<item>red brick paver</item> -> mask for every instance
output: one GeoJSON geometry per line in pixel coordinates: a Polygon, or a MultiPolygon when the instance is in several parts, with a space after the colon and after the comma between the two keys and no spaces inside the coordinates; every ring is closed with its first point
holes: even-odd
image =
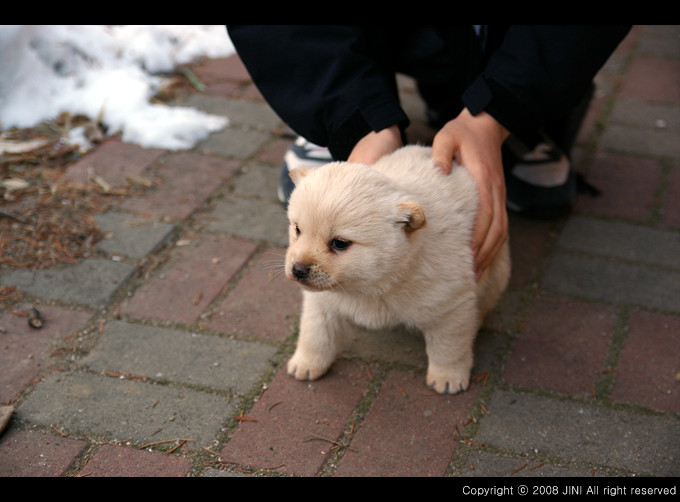
{"type": "Polygon", "coordinates": [[[191,468],[191,464],[186,458],[166,455],[162,453],[104,444],[81,470],[78,476],[97,477],[175,477],[186,476],[191,468]]]}
{"type": "Polygon", "coordinates": [[[37,378],[40,372],[50,364],[50,356],[55,344],[85,328],[90,317],[88,312],[47,305],[36,305],[43,320],[43,328],[38,330],[29,326],[27,314],[33,305],[16,306],[15,314],[7,314],[0,319],[0,326],[4,332],[0,332],[0,402],[8,402],[16,398],[25,387],[37,378]]]}
{"type": "Polygon", "coordinates": [[[621,218],[634,221],[646,221],[651,217],[662,173],[662,167],[658,160],[618,154],[600,154],[595,159],[588,171],[588,182],[601,191],[601,195],[594,197],[579,197],[576,210],[599,216],[621,218]]]}
{"type": "Polygon", "coordinates": [[[52,434],[14,429],[10,429],[0,437],[0,477],[48,477],[65,475],[76,458],[87,446],[87,442],[52,434]]]}
{"type": "Polygon", "coordinates": [[[284,276],[283,265],[285,250],[272,248],[259,258],[221,305],[217,306],[214,314],[207,326],[218,331],[242,333],[252,336],[281,341],[289,336],[292,328],[297,320],[301,305],[301,293],[299,287],[284,276]]]}
{"type": "Polygon", "coordinates": [[[631,319],[629,331],[617,370],[614,386],[612,390],[612,400],[642,405],[654,409],[676,413],[680,412],[680,317],[640,311],[634,313],[631,319]]]}
{"type": "Polygon", "coordinates": [[[201,207],[211,194],[224,182],[229,179],[238,165],[235,161],[227,160],[221,158],[190,152],[184,152],[172,156],[167,161],[154,166],[153,170],[145,173],[149,176],[159,177],[161,181],[159,185],[145,192],[143,196],[129,198],[120,205],[123,209],[146,215],[152,215],[168,219],[182,220],[201,207]]]}
{"type": "Polygon", "coordinates": [[[276,472],[307,476],[316,474],[331,454],[351,416],[354,409],[358,404],[369,383],[369,373],[362,366],[338,360],[325,377],[315,382],[302,382],[294,379],[281,370],[252,409],[247,414],[248,421],[242,421],[236,432],[221,453],[224,461],[276,472]]]}
{"type": "Polygon", "coordinates": [[[364,422],[355,435],[336,472],[336,476],[444,476],[460,437],[477,397],[479,386],[473,384],[470,391],[453,396],[439,396],[425,386],[424,375],[419,373],[390,372],[364,422]]]}
{"type": "Polygon", "coordinates": [[[114,138],[105,141],[96,149],[68,168],[63,178],[64,181],[71,181],[81,183],[92,183],[92,175],[100,176],[105,182],[114,187],[120,187],[128,184],[128,176],[141,176],[150,165],[161,157],[167,151],[159,149],[147,149],[134,144],[124,143],[114,138]]]}
{"type": "Polygon", "coordinates": [[[539,389],[574,395],[591,395],[601,373],[616,321],[615,310],[611,307],[546,297],[537,300],[529,314],[526,323],[521,329],[517,343],[504,372],[504,379],[509,383],[539,389]]]}
{"type": "Polygon", "coordinates": [[[197,321],[200,315],[226,286],[228,282],[246,262],[258,246],[250,241],[232,239],[224,236],[204,234],[192,236],[187,245],[174,248],[168,263],[164,266],[127,301],[121,307],[121,312],[138,317],[179,322],[190,324],[197,321]]]}
{"type": "Polygon", "coordinates": [[[680,103],[680,61],[648,56],[641,56],[634,59],[630,67],[627,79],[622,87],[621,93],[623,97],[639,99],[652,102],[673,103],[680,103]]]}

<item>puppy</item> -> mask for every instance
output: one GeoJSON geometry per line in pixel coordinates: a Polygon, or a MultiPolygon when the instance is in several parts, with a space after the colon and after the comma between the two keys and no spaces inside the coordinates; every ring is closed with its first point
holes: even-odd
{"type": "Polygon", "coordinates": [[[290,172],[296,187],[289,200],[290,241],[286,256],[286,275],[303,287],[303,306],[297,347],[287,366],[288,373],[298,379],[318,379],[329,369],[340,349],[341,336],[353,323],[371,329],[403,325],[418,328],[424,335],[428,360],[426,383],[440,393],[455,393],[468,388],[473,359],[473,342],[484,316],[496,303],[507,285],[510,272],[510,262],[507,242],[479,280],[475,279],[471,241],[477,206],[476,184],[464,166],[455,166],[449,175],[442,174],[434,165],[429,147],[407,146],[381,159],[372,166],[339,162],[312,169],[300,169],[290,172]]]}

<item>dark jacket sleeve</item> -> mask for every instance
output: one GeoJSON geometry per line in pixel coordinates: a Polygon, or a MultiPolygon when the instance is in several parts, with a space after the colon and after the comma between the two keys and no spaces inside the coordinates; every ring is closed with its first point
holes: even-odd
{"type": "Polygon", "coordinates": [[[386,57],[388,41],[381,38],[379,29],[365,30],[358,26],[228,26],[229,35],[238,53],[257,87],[272,108],[296,133],[317,144],[328,146],[335,159],[346,159],[357,141],[371,131],[378,131],[398,123],[403,130],[409,122],[400,105],[393,72],[387,71],[382,63],[386,57]]]}
{"type": "Polygon", "coordinates": [[[507,28],[499,46],[491,53],[490,58],[482,72],[467,89],[463,96],[463,103],[473,115],[485,110],[513,133],[521,137],[528,137],[548,122],[562,118],[577,104],[589,87],[596,74],[628,32],[631,27],[613,26],[514,26],[507,28]]]}

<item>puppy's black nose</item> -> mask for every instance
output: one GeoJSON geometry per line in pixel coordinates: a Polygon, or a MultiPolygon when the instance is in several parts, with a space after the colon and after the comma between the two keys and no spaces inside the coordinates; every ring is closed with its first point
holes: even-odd
{"type": "Polygon", "coordinates": [[[310,270],[310,266],[298,263],[294,263],[292,267],[292,272],[293,276],[299,280],[304,279],[309,276],[310,270]]]}

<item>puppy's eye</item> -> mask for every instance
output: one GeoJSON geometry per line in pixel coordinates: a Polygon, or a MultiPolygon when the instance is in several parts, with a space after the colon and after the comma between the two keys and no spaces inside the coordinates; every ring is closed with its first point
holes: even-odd
{"type": "Polygon", "coordinates": [[[344,240],[340,239],[333,239],[330,243],[330,249],[333,251],[343,251],[347,249],[352,244],[351,241],[344,240]]]}
{"type": "Polygon", "coordinates": [[[294,225],[294,229],[296,237],[297,236],[299,236],[301,232],[300,231],[299,227],[296,225],[294,225]]]}

